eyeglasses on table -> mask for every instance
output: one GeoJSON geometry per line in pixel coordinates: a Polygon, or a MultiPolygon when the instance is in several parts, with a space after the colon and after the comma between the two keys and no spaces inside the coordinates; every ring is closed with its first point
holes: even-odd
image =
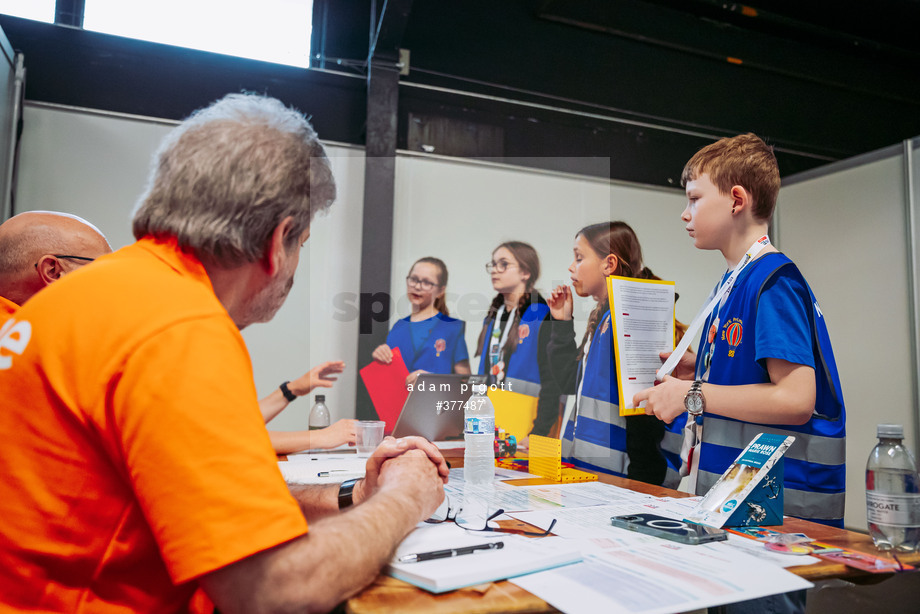
{"type": "Polygon", "coordinates": [[[483,527],[469,526],[469,522],[458,516],[462,515],[462,507],[452,508],[449,497],[445,496],[446,506],[441,506],[432,517],[423,522],[430,524],[438,524],[448,522],[453,522],[462,529],[472,532],[493,532],[511,534],[516,534],[534,537],[540,537],[549,536],[556,523],[555,517],[546,530],[533,531],[513,528],[490,527],[488,523],[506,512],[501,507],[486,518],[483,527]]]}

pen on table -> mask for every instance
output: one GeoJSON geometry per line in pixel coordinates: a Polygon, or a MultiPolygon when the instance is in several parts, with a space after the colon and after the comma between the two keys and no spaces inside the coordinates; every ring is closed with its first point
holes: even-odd
{"type": "Polygon", "coordinates": [[[448,558],[468,554],[472,554],[478,551],[493,550],[502,549],[505,544],[501,541],[465,547],[405,555],[398,559],[398,563],[408,563],[425,561],[443,558],[448,558]]]}
{"type": "Polygon", "coordinates": [[[360,473],[344,469],[340,469],[336,470],[331,470],[319,472],[317,473],[317,477],[332,477],[335,473],[334,477],[345,477],[345,479],[354,478],[360,478],[364,477],[364,473],[360,473]],[[338,475],[343,474],[345,475],[338,475]]]}

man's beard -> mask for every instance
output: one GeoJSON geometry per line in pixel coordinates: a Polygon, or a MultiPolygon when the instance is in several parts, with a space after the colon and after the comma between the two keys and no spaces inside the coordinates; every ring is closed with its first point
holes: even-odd
{"type": "Polygon", "coordinates": [[[252,296],[247,309],[238,325],[240,329],[253,323],[270,321],[281,307],[286,299],[293,285],[295,270],[290,271],[289,276],[280,276],[274,281],[252,296]]]}

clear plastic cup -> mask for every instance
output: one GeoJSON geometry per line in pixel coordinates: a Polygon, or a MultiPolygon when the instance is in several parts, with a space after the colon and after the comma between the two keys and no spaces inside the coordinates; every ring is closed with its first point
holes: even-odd
{"type": "Polygon", "coordinates": [[[383,441],[385,421],[368,421],[362,420],[356,422],[356,446],[358,455],[370,455],[373,451],[383,441]]]}

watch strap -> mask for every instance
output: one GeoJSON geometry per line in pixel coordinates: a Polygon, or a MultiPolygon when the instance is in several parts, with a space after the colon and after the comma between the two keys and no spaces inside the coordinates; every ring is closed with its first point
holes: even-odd
{"type": "Polygon", "coordinates": [[[355,485],[358,481],[358,479],[350,479],[341,483],[338,494],[338,508],[341,510],[349,507],[353,505],[353,492],[355,485]]]}
{"type": "Polygon", "coordinates": [[[288,388],[289,381],[285,381],[280,385],[280,389],[285,398],[289,402],[294,402],[298,397],[288,388]]]}

